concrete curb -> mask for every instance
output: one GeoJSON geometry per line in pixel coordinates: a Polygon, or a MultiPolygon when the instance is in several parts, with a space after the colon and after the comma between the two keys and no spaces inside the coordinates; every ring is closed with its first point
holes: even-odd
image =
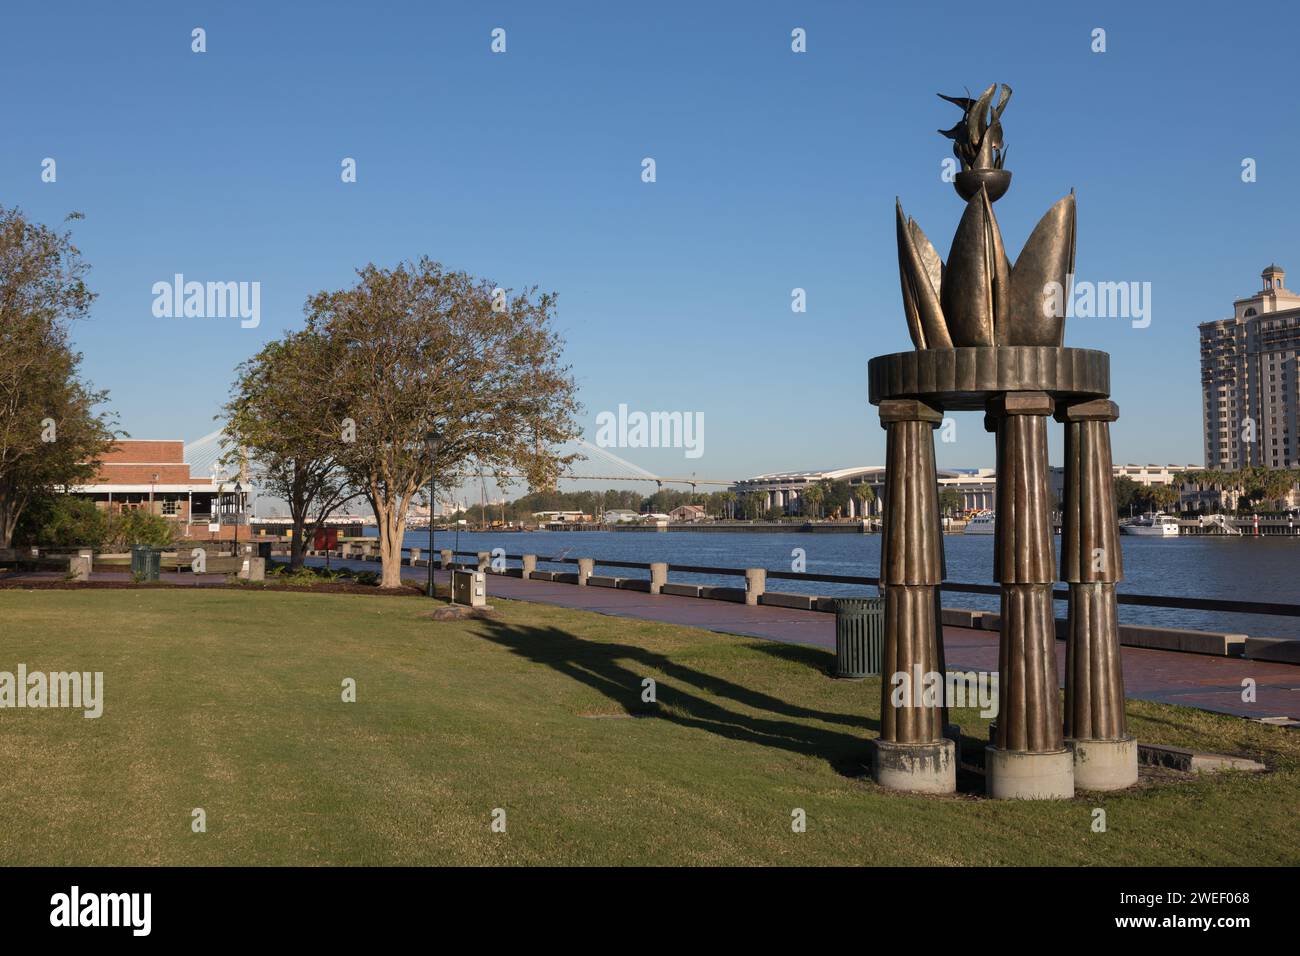
{"type": "Polygon", "coordinates": [[[1249,659],[1285,663],[1300,664],[1300,640],[1269,637],[1247,637],[1244,645],[1243,656],[1249,659]]]}
{"type": "MultiPolygon", "coordinates": [[[[1280,638],[1250,638],[1245,634],[1140,625],[1119,625],[1120,643],[1124,646],[1223,657],[1243,657],[1281,663],[1300,664],[1300,640],[1280,638]]],[[[659,590],[661,594],[833,613],[836,597],[765,590],[754,599],[745,588],[664,582],[659,590]]],[[[942,622],[944,626],[999,632],[1001,628],[1001,614],[966,608],[942,608],[942,622]]],[[[624,589],[655,593],[653,580],[592,574],[584,580],[587,586],[624,589]]],[[[585,567],[576,572],[532,571],[528,579],[579,585],[585,567]]],[[[1069,621],[1057,618],[1054,623],[1057,640],[1066,640],[1069,621]]],[[[519,568],[500,572],[508,576],[523,577],[519,568]]]]}

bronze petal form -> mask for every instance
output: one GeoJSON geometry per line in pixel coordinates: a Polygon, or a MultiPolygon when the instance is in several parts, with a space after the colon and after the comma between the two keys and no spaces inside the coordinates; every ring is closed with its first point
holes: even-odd
{"type": "Polygon", "coordinates": [[[1002,242],[1000,231],[985,189],[981,186],[980,192],[969,201],[954,237],[941,290],[941,305],[952,343],[956,346],[993,346],[1001,336],[1008,304],[1010,281],[1010,269],[1002,242]]]}
{"type": "Polygon", "coordinates": [[[1076,224],[1075,198],[1072,193],[1057,202],[1039,221],[1025,245],[1011,274],[1010,316],[1011,326],[1009,340],[998,344],[1048,346],[1062,346],[1065,316],[1052,314],[1052,299],[1048,292],[1048,283],[1057,282],[1063,298],[1069,294],[1067,282],[1074,269],[1076,224]]]}
{"type": "Polygon", "coordinates": [[[944,319],[940,303],[940,290],[942,286],[943,264],[933,246],[915,221],[905,217],[900,204],[896,200],[898,251],[903,300],[909,331],[916,348],[953,348],[944,319]]]}

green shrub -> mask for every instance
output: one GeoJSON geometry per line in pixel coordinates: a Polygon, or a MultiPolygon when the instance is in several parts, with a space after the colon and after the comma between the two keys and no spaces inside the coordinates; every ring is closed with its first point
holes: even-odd
{"type": "Polygon", "coordinates": [[[14,543],[20,547],[37,546],[43,548],[86,548],[101,549],[105,542],[108,526],[107,516],[91,500],[68,495],[49,494],[36,496],[24,511],[15,530],[14,543]]]}
{"type": "Polygon", "coordinates": [[[115,550],[125,550],[134,545],[145,545],[157,547],[167,547],[173,544],[175,533],[175,526],[164,517],[139,510],[132,510],[109,516],[105,545],[115,550]]]}

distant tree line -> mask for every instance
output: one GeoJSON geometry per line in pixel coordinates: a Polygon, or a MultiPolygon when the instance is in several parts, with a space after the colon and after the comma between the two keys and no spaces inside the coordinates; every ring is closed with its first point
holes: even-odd
{"type": "MultiPolygon", "coordinates": [[[[1138,485],[1134,493],[1137,497],[1135,504],[1156,504],[1167,510],[1179,507],[1179,488],[1186,485],[1209,491],[1214,491],[1236,502],[1235,508],[1224,507],[1214,509],[1242,514],[1277,512],[1287,510],[1286,498],[1300,483],[1300,468],[1267,468],[1256,465],[1234,470],[1196,469],[1179,472],[1173,475],[1173,486],[1154,486],[1150,490],[1138,485]]],[[[1202,502],[1198,505],[1187,500],[1187,511],[1204,513],[1211,507],[1202,502]]],[[[1117,500],[1120,495],[1120,482],[1132,479],[1121,478],[1116,481],[1117,500]]],[[[1126,514],[1126,509],[1121,506],[1120,511],[1126,514]]]]}
{"type": "MultiPolygon", "coordinates": [[[[504,504],[470,506],[453,516],[477,524],[499,521],[528,523],[540,511],[561,511],[581,512],[599,520],[605,513],[616,510],[629,510],[639,514],[668,513],[683,505],[701,506],[706,516],[714,519],[777,520],[837,519],[847,517],[849,500],[853,498],[858,515],[876,497],[869,486],[851,486],[848,482],[827,480],[808,486],[796,502],[793,514],[787,515],[784,508],[768,508],[766,492],[751,491],[738,493],[730,489],[707,492],[662,487],[650,494],[624,489],[564,492],[559,491],[531,492],[504,504]]],[[[949,502],[954,509],[961,503],[958,497],[955,503],[949,502]]]]}

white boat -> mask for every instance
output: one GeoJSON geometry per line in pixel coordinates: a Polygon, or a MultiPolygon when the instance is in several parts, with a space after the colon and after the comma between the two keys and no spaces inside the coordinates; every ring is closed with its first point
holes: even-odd
{"type": "Polygon", "coordinates": [[[1180,532],[1180,527],[1177,519],[1162,512],[1146,513],[1141,518],[1136,518],[1120,526],[1123,533],[1134,535],[1166,537],[1178,536],[1180,532]]]}
{"type": "Polygon", "coordinates": [[[995,511],[982,511],[971,517],[963,530],[963,534],[986,534],[991,535],[995,533],[995,511]]]}

